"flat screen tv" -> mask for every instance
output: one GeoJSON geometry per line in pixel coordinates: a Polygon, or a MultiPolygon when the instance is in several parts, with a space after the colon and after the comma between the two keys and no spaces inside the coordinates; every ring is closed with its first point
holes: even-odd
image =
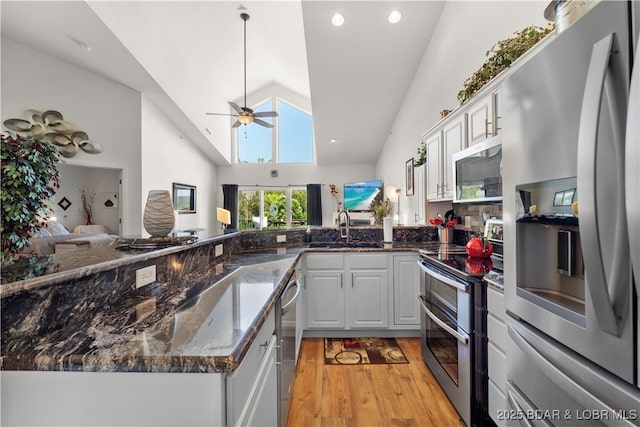
{"type": "Polygon", "coordinates": [[[370,211],[370,204],[376,197],[381,198],[383,193],[383,184],[382,180],[371,180],[361,182],[344,184],[344,209],[351,211],[370,211]]]}

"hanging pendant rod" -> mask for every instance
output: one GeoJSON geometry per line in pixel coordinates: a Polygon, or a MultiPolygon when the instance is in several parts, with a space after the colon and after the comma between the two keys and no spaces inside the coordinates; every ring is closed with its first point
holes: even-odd
{"type": "Polygon", "coordinates": [[[244,105],[246,108],[247,102],[247,65],[247,50],[246,21],[251,18],[247,13],[243,13],[240,15],[244,22],[244,105]]]}

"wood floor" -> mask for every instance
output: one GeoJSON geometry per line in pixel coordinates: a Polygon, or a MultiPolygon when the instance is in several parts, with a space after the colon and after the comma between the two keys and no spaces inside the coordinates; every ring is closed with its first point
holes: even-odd
{"type": "Polygon", "coordinates": [[[414,426],[418,427],[437,426],[460,426],[459,417],[421,358],[419,338],[396,338],[410,364],[366,365],[324,365],[323,338],[303,338],[295,378],[287,427],[333,427],[414,426]]]}

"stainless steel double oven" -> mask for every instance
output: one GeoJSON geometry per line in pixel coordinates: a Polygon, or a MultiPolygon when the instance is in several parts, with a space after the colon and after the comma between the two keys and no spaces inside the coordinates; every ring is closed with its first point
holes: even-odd
{"type": "Polygon", "coordinates": [[[481,415],[482,402],[486,400],[483,384],[486,384],[486,352],[476,347],[483,342],[486,330],[482,325],[482,307],[477,310],[474,294],[478,293],[480,298],[478,304],[482,305],[481,276],[488,271],[487,262],[481,260],[470,264],[463,250],[458,249],[449,253],[440,251],[438,254],[422,253],[418,264],[421,270],[419,302],[422,308],[421,325],[422,357],[467,426],[477,425],[476,421],[481,415]],[[484,378],[475,378],[476,374],[484,375],[484,378]]]}

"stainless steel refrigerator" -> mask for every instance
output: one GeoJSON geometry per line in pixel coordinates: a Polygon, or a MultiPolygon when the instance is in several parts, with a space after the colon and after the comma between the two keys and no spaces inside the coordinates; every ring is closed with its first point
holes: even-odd
{"type": "Polygon", "coordinates": [[[604,1],[599,3],[569,28],[549,37],[553,39],[503,81],[501,96],[502,110],[505,303],[507,310],[507,411],[503,415],[510,425],[640,425],[639,353],[640,331],[639,301],[640,288],[640,150],[638,98],[640,94],[638,44],[639,1],[604,1]]]}

